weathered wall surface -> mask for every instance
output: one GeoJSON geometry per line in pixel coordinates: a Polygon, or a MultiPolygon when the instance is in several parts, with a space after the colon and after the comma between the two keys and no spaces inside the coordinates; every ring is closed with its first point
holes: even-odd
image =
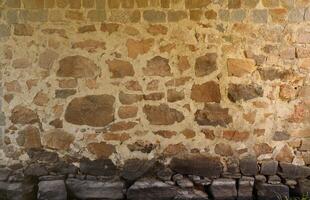
{"type": "Polygon", "coordinates": [[[0,59],[2,90],[0,125],[1,144],[0,157],[2,166],[28,162],[31,149],[38,148],[57,152],[59,156],[75,162],[84,156],[92,159],[109,158],[119,165],[131,158],[162,159],[188,153],[220,156],[224,164],[233,157],[240,158],[248,154],[255,155],[261,160],[272,158],[279,161],[302,165],[310,165],[310,98],[309,74],[310,68],[310,13],[309,0],[146,0],[0,0],[0,59]]]}

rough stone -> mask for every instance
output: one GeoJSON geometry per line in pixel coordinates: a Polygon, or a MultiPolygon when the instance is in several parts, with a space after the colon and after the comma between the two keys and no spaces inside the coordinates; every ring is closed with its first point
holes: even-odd
{"type": "Polygon", "coordinates": [[[86,78],[89,77],[96,77],[100,72],[100,70],[98,66],[91,60],[85,57],[78,55],[74,55],[76,56],[69,56],[64,58],[59,61],[59,66],[60,66],[57,72],[57,76],[62,77],[86,78]]]}
{"type": "Polygon", "coordinates": [[[135,59],[140,55],[146,54],[151,48],[154,44],[154,39],[150,38],[151,39],[138,40],[128,39],[128,42],[127,40],[126,44],[128,51],[128,57],[135,59]]]}
{"type": "Polygon", "coordinates": [[[191,91],[191,99],[198,102],[206,102],[204,103],[213,102],[219,103],[221,101],[221,97],[219,85],[216,82],[210,81],[200,85],[196,84],[193,85],[191,91]]]}
{"type": "Polygon", "coordinates": [[[256,70],[255,61],[251,59],[239,59],[229,58],[227,61],[228,74],[231,76],[241,77],[245,75],[253,73],[256,70]]]}
{"type": "Polygon", "coordinates": [[[252,177],[242,177],[238,182],[238,200],[246,200],[253,199],[253,195],[254,181],[255,179],[252,177]]]}
{"type": "Polygon", "coordinates": [[[262,97],[263,95],[263,88],[260,86],[253,84],[248,85],[234,84],[230,84],[228,90],[228,97],[232,102],[236,102],[242,100],[246,101],[249,100],[259,97],[262,97]]]}
{"type": "Polygon", "coordinates": [[[147,67],[143,68],[143,73],[147,76],[160,76],[162,77],[167,76],[171,76],[171,71],[169,63],[169,60],[160,56],[157,56],[151,59],[152,60],[147,61],[147,67]]]}
{"type": "Polygon", "coordinates": [[[185,7],[190,9],[195,8],[200,8],[208,6],[211,2],[211,0],[185,0],[185,7]]]}
{"type": "Polygon", "coordinates": [[[134,76],[135,73],[133,67],[129,62],[121,60],[115,59],[113,60],[107,60],[106,63],[108,64],[109,68],[109,69],[112,74],[111,78],[123,78],[127,76],[134,76]]]}
{"type": "Polygon", "coordinates": [[[276,160],[282,162],[286,162],[290,163],[292,162],[294,158],[294,154],[292,150],[288,145],[284,145],[276,154],[275,157],[276,160]]]}
{"type": "Polygon", "coordinates": [[[187,13],[186,11],[170,11],[172,10],[168,11],[168,22],[178,22],[187,18],[188,18],[187,13]]]}
{"type": "Polygon", "coordinates": [[[258,184],[256,185],[257,195],[258,200],[272,200],[280,198],[282,199],[289,198],[289,190],[288,186],[280,184],[273,184],[275,185],[268,184],[262,183],[264,184],[258,184]]]}
{"type": "Polygon", "coordinates": [[[185,97],[184,91],[182,90],[183,91],[178,91],[175,89],[169,89],[167,92],[167,101],[170,102],[175,102],[183,100],[185,97]]]}
{"type": "Polygon", "coordinates": [[[243,175],[249,176],[253,176],[257,174],[258,172],[257,160],[256,157],[252,156],[248,156],[243,158],[240,160],[240,170],[243,175]]]}
{"type": "Polygon", "coordinates": [[[237,198],[237,194],[236,181],[232,179],[225,179],[221,178],[221,179],[214,179],[210,187],[210,191],[213,197],[218,200],[233,200],[237,198]]]}
{"type": "Polygon", "coordinates": [[[13,68],[18,69],[22,69],[26,68],[31,67],[32,64],[31,63],[28,58],[19,58],[14,60],[13,59],[12,66],[13,68]]]}
{"type": "Polygon", "coordinates": [[[280,177],[291,179],[302,179],[307,177],[310,176],[310,168],[306,166],[299,166],[288,163],[281,162],[279,165],[281,170],[279,174],[282,176],[280,177]]]}
{"type": "Polygon", "coordinates": [[[87,39],[82,41],[73,43],[72,46],[73,49],[80,49],[85,50],[90,53],[94,53],[101,49],[101,50],[105,50],[106,48],[106,43],[101,41],[91,39],[87,39]]]}
{"type": "Polygon", "coordinates": [[[195,114],[195,121],[200,125],[206,125],[217,126],[217,125],[225,127],[230,123],[232,122],[232,118],[229,114],[228,112],[229,112],[228,108],[223,108],[218,104],[206,104],[204,109],[202,110],[197,110],[197,112],[195,114]]]}
{"type": "Polygon", "coordinates": [[[268,160],[270,161],[263,161],[261,166],[260,173],[264,175],[273,176],[271,175],[276,175],[278,168],[278,162],[273,160],[268,160]]]}
{"type": "Polygon", "coordinates": [[[256,9],[252,10],[252,21],[255,23],[267,23],[268,19],[268,13],[266,9],[256,9]]]}
{"type": "Polygon", "coordinates": [[[78,92],[74,89],[64,89],[60,90],[55,90],[55,96],[56,98],[65,99],[76,94],[78,92]]]}
{"type": "Polygon", "coordinates": [[[223,166],[218,157],[213,157],[197,156],[193,156],[189,158],[176,158],[176,157],[172,159],[170,165],[171,169],[179,173],[184,174],[195,175],[208,177],[212,178],[213,177],[219,177],[220,175],[223,171],[223,166]]]}
{"type": "Polygon", "coordinates": [[[208,75],[217,70],[217,54],[215,53],[207,53],[206,55],[198,57],[196,60],[195,65],[195,75],[198,77],[202,77],[208,75]]]}
{"type": "Polygon", "coordinates": [[[50,69],[52,68],[55,61],[59,56],[60,55],[56,52],[50,49],[47,49],[47,50],[40,54],[39,59],[39,66],[42,68],[46,69],[50,69]]]}
{"type": "Polygon", "coordinates": [[[40,121],[38,115],[32,110],[21,105],[15,106],[10,117],[11,122],[15,124],[21,124],[23,125],[28,124],[32,124],[36,123],[40,121]]]}
{"type": "Polygon", "coordinates": [[[288,140],[290,139],[290,135],[285,131],[276,131],[273,136],[273,140],[276,141],[281,141],[288,140]]]}
{"type": "Polygon", "coordinates": [[[170,125],[175,123],[176,122],[180,122],[184,120],[184,115],[179,111],[175,109],[169,107],[168,105],[164,104],[157,105],[159,106],[146,105],[143,107],[143,111],[146,115],[147,116],[147,120],[153,125],[170,125]]]}
{"type": "Polygon", "coordinates": [[[161,23],[166,21],[166,13],[162,11],[154,10],[145,10],[143,13],[143,17],[147,22],[154,23],[161,23]]]}
{"type": "Polygon", "coordinates": [[[21,146],[22,146],[27,149],[34,148],[41,148],[42,145],[41,144],[40,132],[36,127],[32,126],[27,126],[27,127],[19,132],[18,131],[17,143],[21,146]]]}
{"type": "Polygon", "coordinates": [[[14,35],[21,36],[32,36],[34,32],[34,30],[32,26],[28,24],[15,24],[14,27],[14,35]]]}
{"type": "Polygon", "coordinates": [[[303,196],[305,196],[309,194],[310,192],[310,181],[306,179],[300,179],[296,182],[298,183],[295,191],[296,191],[298,195],[303,196]]]}
{"type": "Polygon", "coordinates": [[[80,170],[83,174],[87,174],[97,176],[115,176],[118,172],[118,171],[116,167],[110,159],[102,159],[91,161],[87,159],[82,159],[80,163],[80,170]]]}
{"type": "Polygon", "coordinates": [[[65,150],[69,149],[75,138],[72,134],[66,132],[60,129],[56,129],[48,131],[47,132],[43,134],[43,139],[42,137],[43,145],[46,146],[48,148],[59,150],[65,150]]]}
{"type": "Polygon", "coordinates": [[[248,139],[250,134],[249,133],[249,132],[233,131],[223,131],[223,138],[225,138],[225,139],[237,142],[244,141],[248,139]]]}
{"type": "Polygon", "coordinates": [[[254,149],[256,156],[258,156],[271,153],[273,152],[273,148],[266,143],[258,143],[254,145],[254,149]]]}
{"type": "Polygon", "coordinates": [[[63,180],[55,180],[51,181],[43,181],[39,182],[38,187],[38,194],[37,196],[39,200],[50,199],[67,199],[67,193],[65,184],[63,180]]]}
{"type": "Polygon", "coordinates": [[[231,146],[228,144],[223,143],[219,143],[215,145],[214,152],[219,155],[224,156],[231,156],[233,155],[233,151],[231,146]]]}
{"type": "Polygon", "coordinates": [[[65,113],[65,118],[67,122],[78,125],[85,125],[98,127],[102,126],[106,126],[114,120],[114,107],[115,97],[108,95],[91,95],[83,97],[76,98],[71,101],[68,106],[65,113]]]}
{"type": "Polygon", "coordinates": [[[122,177],[126,180],[130,182],[133,182],[144,176],[149,172],[155,167],[156,161],[154,160],[143,160],[135,159],[131,159],[126,161],[122,171],[121,174],[122,177]]]}

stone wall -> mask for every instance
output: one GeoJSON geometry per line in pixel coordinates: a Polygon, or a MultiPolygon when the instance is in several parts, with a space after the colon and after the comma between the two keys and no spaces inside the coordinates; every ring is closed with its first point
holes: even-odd
{"type": "MultiPolygon", "coordinates": [[[[121,166],[129,159],[157,159],[168,165],[170,158],[191,155],[213,156],[223,164],[223,171],[228,171],[231,163],[249,155],[256,157],[259,163],[271,159],[296,165],[310,165],[310,88],[309,84],[310,58],[310,1],[306,0],[115,0],[0,0],[0,49],[1,97],[0,131],[1,141],[0,164],[4,166],[19,166],[29,164],[34,150],[43,149],[49,153],[56,152],[61,159],[79,166],[80,159],[111,159],[116,166],[121,166]]],[[[51,155],[42,153],[42,157],[51,155]]]]}

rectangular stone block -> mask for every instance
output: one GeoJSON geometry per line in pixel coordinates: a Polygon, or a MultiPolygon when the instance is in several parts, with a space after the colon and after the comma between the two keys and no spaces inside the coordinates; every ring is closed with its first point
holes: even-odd
{"type": "Polygon", "coordinates": [[[196,21],[200,21],[202,17],[203,12],[200,10],[190,10],[190,20],[196,21]]]}
{"type": "Polygon", "coordinates": [[[190,9],[195,8],[200,8],[208,6],[211,2],[211,0],[185,0],[185,7],[190,9]]]}
{"type": "Polygon", "coordinates": [[[267,23],[268,19],[268,15],[267,10],[263,9],[254,9],[256,10],[252,10],[252,21],[255,23],[267,23]]]}
{"type": "Polygon", "coordinates": [[[48,18],[48,10],[21,10],[20,13],[20,17],[21,21],[25,21],[25,22],[29,21],[34,22],[46,22],[48,18]]]}
{"type": "Polygon", "coordinates": [[[20,8],[21,6],[21,0],[9,0],[7,1],[6,2],[6,6],[10,8],[20,8]]]}
{"type": "Polygon", "coordinates": [[[80,9],[81,7],[81,0],[68,0],[69,4],[69,7],[72,9],[80,9]]]}
{"type": "Polygon", "coordinates": [[[137,7],[140,8],[144,8],[148,6],[148,1],[146,0],[135,0],[136,2],[137,7]]]}
{"type": "Polygon", "coordinates": [[[170,0],[161,0],[161,7],[164,8],[169,8],[170,6],[170,0]]]}
{"type": "Polygon", "coordinates": [[[134,0],[122,0],[121,2],[122,8],[133,8],[134,6],[134,0]]]}
{"type": "Polygon", "coordinates": [[[109,8],[119,8],[120,6],[121,0],[108,0],[108,4],[109,8]]]}
{"type": "Polygon", "coordinates": [[[94,22],[98,22],[105,21],[106,19],[106,12],[103,10],[90,10],[87,15],[87,18],[94,22]]]}
{"type": "Polygon", "coordinates": [[[0,38],[5,37],[11,36],[10,35],[10,27],[8,25],[4,24],[0,24],[0,38]]]}
{"type": "Polygon", "coordinates": [[[93,8],[95,4],[95,0],[83,0],[82,3],[83,8],[93,8]]]}
{"type": "Polygon", "coordinates": [[[168,11],[168,21],[171,22],[177,22],[184,19],[188,18],[187,12],[185,11],[168,11]]]}
{"type": "Polygon", "coordinates": [[[13,24],[18,23],[18,15],[19,11],[15,9],[8,9],[6,15],[6,22],[9,24],[13,24]]]}
{"type": "Polygon", "coordinates": [[[22,0],[23,2],[24,7],[27,9],[43,9],[44,7],[44,0],[22,0]]]}
{"type": "Polygon", "coordinates": [[[147,10],[143,12],[143,16],[144,20],[145,20],[152,23],[161,23],[166,21],[166,13],[162,11],[154,10],[147,10]]]}
{"type": "Polygon", "coordinates": [[[298,23],[303,21],[304,19],[305,9],[303,8],[295,8],[291,10],[290,9],[288,16],[288,22],[293,23],[298,23]]]}

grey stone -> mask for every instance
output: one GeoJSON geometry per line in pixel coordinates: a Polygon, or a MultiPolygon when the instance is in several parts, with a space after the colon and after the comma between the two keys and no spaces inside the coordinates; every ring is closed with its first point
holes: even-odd
{"type": "Polygon", "coordinates": [[[63,175],[46,175],[48,176],[43,176],[39,177],[39,181],[51,181],[60,180],[64,180],[65,178],[65,176],[63,175]]]}
{"type": "Polygon", "coordinates": [[[265,69],[260,69],[258,70],[260,74],[262,80],[266,81],[268,80],[272,81],[276,79],[282,79],[284,77],[285,73],[277,69],[273,68],[263,68],[265,69]]]}
{"type": "Polygon", "coordinates": [[[171,169],[179,173],[184,174],[195,175],[213,178],[219,177],[220,175],[223,171],[223,166],[219,158],[215,157],[195,156],[197,157],[185,158],[173,158],[170,164],[171,169]]]}
{"type": "Polygon", "coordinates": [[[31,160],[31,161],[35,162],[50,163],[54,163],[58,161],[59,159],[58,154],[55,152],[50,152],[45,150],[39,149],[30,149],[26,151],[28,152],[27,153],[31,160]]]}
{"type": "Polygon", "coordinates": [[[288,186],[281,184],[277,184],[273,185],[264,183],[262,184],[258,184],[256,185],[257,197],[258,200],[268,200],[285,199],[285,198],[289,199],[289,190],[288,186]]]}
{"type": "Polygon", "coordinates": [[[277,172],[278,166],[278,162],[273,160],[269,160],[271,161],[263,161],[261,166],[260,173],[264,175],[275,175],[277,172]]]}
{"type": "Polygon", "coordinates": [[[305,17],[304,15],[305,21],[310,21],[310,8],[308,7],[305,11],[305,17]]]}
{"type": "Polygon", "coordinates": [[[26,181],[25,182],[11,183],[8,184],[6,189],[6,193],[7,199],[12,200],[31,200],[36,199],[35,189],[35,185],[32,182],[26,181]]]}
{"type": "Polygon", "coordinates": [[[310,193],[310,180],[308,179],[301,179],[297,181],[296,191],[298,195],[299,194],[301,196],[305,195],[309,195],[310,193]]]}
{"type": "Polygon", "coordinates": [[[214,199],[219,200],[234,200],[237,198],[237,194],[236,181],[233,179],[224,179],[220,178],[220,179],[214,179],[210,187],[210,191],[214,199]]]}
{"type": "Polygon", "coordinates": [[[6,118],[4,112],[0,112],[0,126],[5,126],[6,124],[6,118]]]}
{"type": "Polygon", "coordinates": [[[170,181],[173,174],[172,170],[169,168],[165,168],[161,170],[160,169],[157,173],[157,176],[160,180],[165,181],[170,181]]]}
{"type": "Polygon", "coordinates": [[[87,159],[83,159],[80,164],[80,171],[85,174],[93,175],[98,176],[113,176],[117,174],[118,172],[118,171],[116,167],[110,159],[103,159],[91,161],[87,159]]]}
{"type": "Polygon", "coordinates": [[[82,180],[70,178],[66,180],[66,184],[67,188],[75,198],[82,199],[107,199],[114,200],[123,199],[124,197],[123,191],[124,187],[124,183],[122,181],[116,180],[105,181],[105,182],[86,180],[82,180]]]}
{"type": "Polygon", "coordinates": [[[6,181],[11,173],[11,170],[6,168],[0,168],[0,181],[6,181]]]}
{"type": "Polygon", "coordinates": [[[230,16],[230,21],[235,22],[240,22],[244,20],[246,16],[246,13],[244,9],[235,9],[231,11],[230,16]]]}
{"type": "Polygon", "coordinates": [[[220,9],[218,13],[220,20],[225,21],[229,21],[230,15],[230,14],[229,10],[227,10],[221,9],[221,11],[220,9]]]}
{"type": "Polygon", "coordinates": [[[208,195],[205,193],[199,190],[186,190],[182,189],[184,190],[180,190],[178,195],[176,197],[175,196],[173,200],[208,200],[208,195]]]}
{"type": "Polygon", "coordinates": [[[252,12],[252,21],[255,23],[267,23],[268,19],[268,14],[267,10],[263,9],[254,9],[252,12]]]}
{"type": "Polygon", "coordinates": [[[237,200],[249,200],[253,199],[253,195],[254,179],[253,177],[242,177],[238,182],[238,196],[237,200]]]}
{"type": "Polygon", "coordinates": [[[37,196],[38,200],[43,200],[47,199],[52,200],[66,200],[67,198],[67,194],[66,187],[64,181],[65,180],[55,180],[51,181],[43,181],[39,182],[38,187],[38,192],[37,196]]]}
{"type": "Polygon", "coordinates": [[[268,183],[271,184],[280,184],[281,182],[281,178],[279,176],[275,175],[271,176],[269,176],[268,179],[268,183]]]}
{"type": "Polygon", "coordinates": [[[307,177],[310,176],[310,167],[304,166],[299,166],[287,163],[280,163],[280,169],[281,169],[279,173],[282,178],[295,179],[302,179],[307,177]]]}
{"type": "Polygon", "coordinates": [[[259,97],[262,97],[264,92],[262,87],[258,85],[254,84],[242,85],[244,84],[229,84],[228,93],[228,97],[232,102],[236,102],[242,100],[246,101],[249,100],[259,97]]]}
{"type": "Polygon", "coordinates": [[[7,10],[6,18],[6,22],[9,24],[14,24],[18,23],[18,13],[19,11],[14,9],[14,10],[12,9],[8,9],[10,10],[7,10]]]}
{"type": "Polygon", "coordinates": [[[134,181],[140,178],[149,172],[153,169],[156,163],[157,162],[153,159],[154,160],[143,160],[135,159],[131,159],[126,161],[122,171],[121,174],[121,176],[125,179],[130,182],[134,181]]]}
{"type": "Polygon", "coordinates": [[[143,13],[144,20],[145,20],[152,23],[158,23],[165,22],[166,20],[166,16],[165,12],[161,11],[153,10],[145,10],[143,13]]]}
{"type": "Polygon", "coordinates": [[[301,147],[298,149],[301,151],[310,151],[310,139],[308,138],[306,138],[302,140],[301,147]]]}
{"type": "Polygon", "coordinates": [[[192,181],[187,178],[183,178],[181,179],[176,181],[176,183],[179,187],[184,188],[190,188],[194,187],[194,185],[192,181]]]}
{"type": "Polygon", "coordinates": [[[176,174],[172,176],[172,180],[175,182],[179,180],[183,179],[184,176],[181,174],[176,174]]]}
{"type": "Polygon", "coordinates": [[[265,183],[267,180],[266,176],[262,175],[256,175],[255,178],[255,182],[260,183],[265,183]]]}
{"type": "Polygon", "coordinates": [[[60,90],[56,90],[55,93],[55,97],[58,98],[64,99],[75,94],[76,94],[76,90],[74,89],[64,89],[60,90]]]}
{"type": "Polygon", "coordinates": [[[32,164],[27,167],[24,172],[26,176],[36,176],[34,177],[44,176],[48,174],[48,172],[44,166],[36,163],[34,164],[32,164]]]}
{"type": "Polygon", "coordinates": [[[5,37],[6,37],[10,36],[10,27],[9,26],[4,24],[0,24],[0,38],[5,37]]]}
{"type": "Polygon", "coordinates": [[[282,141],[290,139],[290,136],[287,132],[283,131],[277,131],[274,133],[273,140],[276,141],[282,141]]]}
{"type": "Polygon", "coordinates": [[[294,8],[290,10],[288,16],[288,21],[292,23],[298,23],[303,21],[304,20],[304,16],[305,10],[304,8],[294,8]]]}
{"type": "Polygon", "coordinates": [[[20,13],[20,20],[24,22],[30,21],[31,22],[46,22],[48,18],[48,10],[45,10],[41,9],[39,10],[21,10],[20,13]]]}
{"type": "Polygon", "coordinates": [[[258,172],[257,160],[255,156],[249,156],[242,158],[240,161],[240,170],[243,175],[249,176],[253,176],[257,174],[258,172]]]}

